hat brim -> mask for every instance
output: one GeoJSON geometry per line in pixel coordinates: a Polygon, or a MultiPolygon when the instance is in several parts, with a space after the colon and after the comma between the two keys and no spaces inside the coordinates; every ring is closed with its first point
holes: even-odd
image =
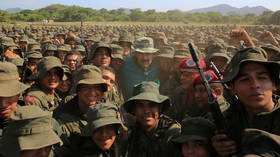
{"type": "Polygon", "coordinates": [[[21,150],[28,150],[37,149],[60,143],[59,144],[61,147],[63,143],[60,139],[57,134],[55,134],[53,130],[50,130],[39,134],[35,134],[27,136],[22,136],[18,138],[19,144],[21,150]]]}
{"type": "Polygon", "coordinates": [[[136,47],[135,52],[146,53],[155,53],[160,49],[150,48],[145,48],[139,49],[141,48],[137,48],[136,47]]]}
{"type": "Polygon", "coordinates": [[[81,134],[83,135],[81,136],[89,136],[91,137],[93,135],[94,131],[98,130],[97,129],[107,125],[112,125],[110,124],[118,125],[119,128],[121,125],[121,121],[115,118],[109,117],[105,118],[103,118],[99,119],[87,124],[82,130],[81,134]]]}
{"type": "MultiPolygon", "coordinates": [[[[223,81],[222,79],[222,83],[227,83],[233,80],[238,74],[239,73],[241,64],[247,62],[252,62],[259,63],[266,66],[270,66],[274,68],[270,69],[267,70],[279,69],[280,67],[280,63],[271,61],[256,60],[254,59],[247,59],[242,61],[237,65],[233,65],[238,69],[234,70],[233,70],[225,75],[223,81]]],[[[279,80],[279,76],[278,77],[277,79],[279,80]]],[[[278,74],[279,75],[279,71],[278,74]]]]}
{"type": "Polygon", "coordinates": [[[198,141],[208,142],[209,139],[205,138],[207,137],[204,137],[197,135],[181,135],[177,137],[172,140],[173,142],[182,144],[183,143],[194,140],[200,140],[198,141]]]}
{"type": "Polygon", "coordinates": [[[166,58],[173,59],[173,55],[162,54],[158,54],[160,55],[157,55],[157,57],[161,57],[166,58]]]}
{"type": "Polygon", "coordinates": [[[22,83],[17,80],[14,80],[12,81],[0,83],[0,96],[3,97],[9,97],[17,95],[23,92],[31,86],[27,85],[26,85],[22,83]]]}
{"type": "Polygon", "coordinates": [[[170,101],[168,97],[163,95],[159,95],[154,93],[141,93],[137,95],[128,99],[124,104],[124,106],[125,110],[129,113],[134,114],[132,111],[133,102],[137,100],[146,100],[154,102],[159,104],[163,104],[163,108],[162,111],[164,111],[168,108],[170,107],[170,101]]]}
{"type": "Polygon", "coordinates": [[[124,60],[124,59],[123,55],[119,54],[111,54],[112,58],[117,58],[123,60],[124,60]]]}

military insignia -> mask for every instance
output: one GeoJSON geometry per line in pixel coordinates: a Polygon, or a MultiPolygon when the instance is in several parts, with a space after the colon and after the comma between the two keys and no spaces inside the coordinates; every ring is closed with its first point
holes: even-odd
{"type": "Polygon", "coordinates": [[[25,103],[28,107],[28,105],[33,105],[35,101],[35,99],[33,97],[29,96],[28,95],[25,99],[25,103]]]}
{"type": "Polygon", "coordinates": [[[211,80],[215,77],[210,73],[204,73],[204,75],[206,79],[208,82],[213,81],[211,80]]]}
{"type": "Polygon", "coordinates": [[[192,60],[194,59],[188,59],[187,61],[186,59],[186,63],[187,67],[195,67],[196,65],[196,63],[192,60]]]}

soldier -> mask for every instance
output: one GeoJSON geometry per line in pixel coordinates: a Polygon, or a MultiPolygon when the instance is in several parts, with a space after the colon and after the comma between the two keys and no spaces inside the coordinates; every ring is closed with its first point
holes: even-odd
{"type": "Polygon", "coordinates": [[[0,142],[0,155],[3,155],[3,157],[29,157],[33,156],[40,157],[48,157],[51,151],[51,147],[56,144],[62,145],[62,142],[58,136],[53,130],[51,122],[51,117],[50,113],[46,111],[42,111],[39,107],[35,106],[23,106],[25,107],[20,107],[16,109],[11,113],[9,122],[3,133],[3,137],[0,142]]]}
{"type": "Polygon", "coordinates": [[[73,83],[73,77],[69,67],[66,65],[62,65],[63,71],[64,71],[64,75],[62,80],[60,80],[60,82],[57,88],[56,87],[56,92],[62,100],[62,102],[64,102],[63,100],[68,96],[70,95],[70,91],[73,83]]]}
{"type": "Polygon", "coordinates": [[[43,49],[42,54],[44,57],[51,56],[55,56],[55,55],[57,51],[57,46],[53,44],[47,44],[45,45],[44,45],[43,49]]]}
{"type": "Polygon", "coordinates": [[[280,59],[280,48],[270,44],[268,44],[261,47],[262,48],[266,51],[268,59],[268,61],[279,61],[280,59]]]}
{"type": "Polygon", "coordinates": [[[129,137],[128,157],[144,157],[142,156],[150,157],[158,157],[156,156],[164,157],[175,156],[179,153],[175,146],[171,141],[171,138],[179,134],[180,132],[180,126],[177,122],[162,114],[160,114],[170,106],[170,102],[168,97],[159,94],[159,89],[157,84],[153,82],[143,82],[134,87],[133,96],[125,102],[124,107],[128,113],[135,115],[136,119],[136,126],[132,131],[130,139],[129,137]]]}
{"type": "Polygon", "coordinates": [[[120,36],[119,39],[119,44],[123,49],[123,54],[124,56],[128,56],[131,55],[131,51],[132,45],[131,37],[127,34],[124,34],[120,36]]]}
{"type": "Polygon", "coordinates": [[[116,72],[120,71],[121,68],[124,63],[123,50],[124,52],[123,48],[117,45],[113,44],[111,44],[112,52],[111,57],[112,55],[111,65],[110,65],[116,72]]]}
{"type": "Polygon", "coordinates": [[[28,61],[27,60],[27,65],[30,70],[31,70],[33,74],[37,72],[37,65],[39,61],[43,58],[42,54],[38,51],[29,51],[31,52],[27,52],[26,57],[28,61]]]}
{"type": "Polygon", "coordinates": [[[55,91],[55,90],[58,86],[60,81],[62,78],[64,74],[60,60],[58,58],[51,56],[50,56],[43,58],[39,63],[38,61],[37,69],[37,73],[33,74],[30,79],[35,81],[36,83],[29,90],[26,95],[27,95],[25,100],[27,105],[35,105],[40,107],[44,110],[46,110],[52,112],[59,106],[60,100],[60,99],[55,91]]]}
{"type": "Polygon", "coordinates": [[[200,117],[196,117],[194,118],[185,118],[182,122],[182,127],[180,136],[173,138],[172,141],[177,144],[178,144],[180,149],[183,156],[184,157],[217,157],[217,155],[211,144],[211,139],[214,135],[215,129],[215,125],[210,121],[200,117]]]}
{"type": "Polygon", "coordinates": [[[103,81],[100,69],[95,66],[87,65],[83,65],[76,73],[74,77],[74,81],[73,90],[76,94],[76,96],[67,102],[64,106],[61,114],[58,119],[58,121],[61,125],[62,130],[67,137],[67,141],[64,145],[60,152],[66,156],[70,156],[75,153],[79,151],[80,146],[84,141],[81,135],[81,131],[85,126],[87,124],[86,119],[86,114],[89,106],[93,106],[98,103],[103,101],[102,97],[107,90],[107,84],[103,81]]]}
{"type": "Polygon", "coordinates": [[[18,73],[20,77],[20,79],[21,81],[23,76],[23,72],[24,68],[23,70],[24,59],[20,58],[12,58],[7,61],[10,62],[16,65],[17,67],[18,73]]]}
{"type": "Polygon", "coordinates": [[[11,113],[18,105],[18,99],[19,95],[29,88],[29,86],[19,82],[19,77],[16,66],[14,64],[7,62],[0,62],[0,89],[0,138],[2,135],[2,129],[6,126],[8,121],[10,118],[11,113]]]}
{"type": "MultiPolygon", "coordinates": [[[[190,111],[190,104],[193,104],[195,100],[194,99],[194,93],[192,83],[193,79],[198,75],[198,71],[195,63],[191,57],[189,57],[182,60],[179,65],[181,73],[180,76],[180,80],[182,85],[176,88],[172,96],[171,97],[171,101],[173,105],[166,113],[166,114],[172,118],[177,120],[179,122],[183,119],[185,115],[185,111],[190,111]]],[[[202,68],[205,69],[206,65],[203,59],[200,59],[199,61],[202,68]]]]}
{"type": "Polygon", "coordinates": [[[98,67],[101,66],[109,66],[111,62],[111,57],[112,51],[111,47],[107,44],[102,42],[98,43],[97,43],[93,45],[92,44],[91,53],[89,57],[89,62],[94,65],[98,67]]]}
{"type": "Polygon", "coordinates": [[[135,43],[136,48],[133,56],[128,56],[126,59],[125,63],[122,67],[121,72],[121,83],[125,100],[126,100],[132,96],[132,92],[134,85],[141,83],[143,81],[153,81],[158,82],[159,77],[160,67],[158,63],[158,60],[154,58],[154,54],[159,50],[154,48],[152,38],[147,37],[144,37],[137,39],[135,43]]]}
{"type": "Polygon", "coordinates": [[[77,70],[81,63],[81,56],[79,52],[74,50],[70,52],[65,56],[63,64],[67,65],[67,67],[68,65],[70,69],[72,74],[75,74],[73,73],[77,70]]]}
{"type": "MultiPolygon", "coordinates": [[[[190,105],[191,110],[188,111],[184,110],[186,114],[193,117],[194,116],[198,116],[211,119],[210,108],[209,100],[208,98],[208,94],[204,86],[200,75],[198,75],[194,78],[193,82],[194,94],[195,102],[191,104],[190,105]]],[[[221,111],[224,112],[229,108],[230,104],[228,103],[227,102],[223,96],[223,87],[215,73],[211,70],[210,70],[203,73],[209,84],[213,95],[217,100],[220,106],[221,111]]]]}
{"type": "Polygon", "coordinates": [[[90,142],[87,142],[91,144],[84,143],[83,147],[82,148],[87,151],[83,154],[81,150],[79,156],[94,157],[96,156],[101,157],[107,157],[109,156],[114,157],[118,157],[122,156],[122,153],[120,147],[117,142],[117,136],[122,123],[118,117],[119,112],[117,107],[115,105],[111,104],[106,104],[100,103],[102,104],[98,104],[95,106],[90,106],[87,112],[87,125],[83,128],[82,132],[82,136],[88,137],[90,142]]]}
{"type": "MultiPolygon", "coordinates": [[[[229,128],[234,129],[238,133],[247,128],[254,128],[266,131],[273,134],[280,135],[279,122],[279,110],[278,99],[273,99],[273,91],[275,91],[277,83],[279,83],[279,63],[275,62],[267,61],[266,52],[260,48],[247,48],[237,52],[225,70],[223,82],[229,84],[232,90],[232,92],[238,96],[240,103],[232,105],[225,113],[229,128]]],[[[237,152],[235,141],[229,140],[225,134],[217,134],[212,139],[213,145],[220,156],[226,156],[234,154],[237,152]]]]}
{"type": "MultiPolygon", "coordinates": [[[[174,50],[173,48],[169,46],[164,46],[166,47],[161,48],[158,53],[160,53],[156,56],[159,58],[159,62],[161,69],[159,79],[161,85],[163,85],[169,78],[171,74],[172,66],[173,62],[174,50]]],[[[162,86],[160,86],[160,92],[162,92],[161,89],[162,86]]]]}
{"type": "Polygon", "coordinates": [[[179,64],[182,60],[188,57],[190,57],[190,53],[185,49],[179,49],[175,51],[173,59],[173,70],[169,79],[163,84],[161,84],[161,93],[164,95],[171,97],[175,90],[175,89],[181,85],[180,76],[181,74],[179,64]]]}
{"type": "Polygon", "coordinates": [[[67,53],[71,51],[71,46],[67,44],[61,44],[57,46],[57,54],[54,56],[56,56],[60,59],[63,64],[64,60],[64,59],[67,53]]]}

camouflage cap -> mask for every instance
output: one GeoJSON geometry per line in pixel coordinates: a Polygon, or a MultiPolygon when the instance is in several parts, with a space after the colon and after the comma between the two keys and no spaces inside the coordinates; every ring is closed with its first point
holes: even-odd
{"type": "Polygon", "coordinates": [[[162,36],[158,37],[157,36],[154,40],[154,42],[159,41],[161,41],[164,45],[168,45],[167,39],[162,36]]]}
{"type": "Polygon", "coordinates": [[[42,44],[48,43],[52,43],[51,39],[48,37],[46,36],[45,35],[41,41],[42,44]]]}
{"type": "Polygon", "coordinates": [[[144,37],[137,39],[135,42],[135,50],[136,52],[145,53],[154,53],[158,51],[158,49],[155,49],[154,46],[153,39],[149,37],[144,37]]]}
{"type": "Polygon", "coordinates": [[[44,52],[47,51],[57,51],[58,49],[56,45],[54,44],[46,44],[44,48],[44,52]]]}
{"type": "Polygon", "coordinates": [[[61,80],[64,74],[62,67],[61,61],[57,57],[51,56],[47,56],[49,57],[45,57],[38,62],[37,67],[37,73],[33,74],[30,78],[32,80],[37,80],[43,78],[48,72],[49,71],[54,68],[56,68],[60,71],[57,73],[59,73],[61,80]]]}
{"type": "Polygon", "coordinates": [[[30,51],[26,53],[26,57],[29,58],[34,58],[39,59],[43,58],[42,54],[38,51],[30,51]]]}
{"type": "Polygon", "coordinates": [[[9,97],[17,95],[25,91],[29,86],[19,82],[19,76],[17,68],[13,63],[5,62],[0,62],[0,96],[3,97],[9,97]]]}
{"type": "Polygon", "coordinates": [[[197,140],[205,142],[209,142],[214,135],[215,131],[215,125],[210,121],[204,118],[200,117],[196,117],[192,118],[186,118],[182,120],[182,125],[181,132],[180,136],[177,137],[172,140],[173,142],[182,144],[188,141],[197,140]]]}
{"type": "Polygon", "coordinates": [[[118,108],[113,104],[106,104],[100,103],[102,104],[98,104],[91,106],[89,106],[87,113],[87,124],[82,130],[82,135],[91,137],[93,134],[97,129],[107,125],[116,125],[116,132],[121,125],[121,121],[118,117],[119,113],[118,108]]]}
{"type": "Polygon", "coordinates": [[[28,47],[28,51],[41,51],[41,47],[40,44],[29,44],[28,47]]]}
{"type": "Polygon", "coordinates": [[[230,62],[227,66],[224,72],[224,78],[222,81],[222,82],[227,83],[235,79],[238,74],[239,73],[241,64],[245,62],[255,62],[260,63],[266,66],[270,66],[273,68],[268,68],[269,71],[273,71],[272,74],[274,74],[276,79],[279,79],[279,75],[278,77],[279,71],[279,63],[277,62],[268,61],[266,52],[262,49],[257,47],[248,47],[250,48],[246,48],[239,51],[234,55],[230,62]]]}
{"type": "Polygon", "coordinates": [[[29,42],[28,37],[29,36],[24,35],[20,37],[19,42],[24,42],[28,43],[29,42]]]}
{"type": "Polygon", "coordinates": [[[127,42],[131,44],[132,44],[131,36],[130,36],[127,34],[123,35],[120,36],[118,41],[120,42],[118,43],[123,42],[127,42]]]}
{"type": "Polygon", "coordinates": [[[149,82],[144,81],[144,82],[134,86],[133,91],[133,96],[126,101],[123,106],[127,112],[133,114],[132,112],[133,110],[133,106],[135,106],[134,101],[139,100],[146,100],[154,102],[163,105],[163,107],[162,111],[164,111],[171,106],[170,101],[168,97],[160,94],[159,92],[159,88],[157,83],[151,81],[149,82]]]}
{"type": "Polygon", "coordinates": [[[271,44],[267,44],[261,47],[262,49],[274,52],[278,54],[280,54],[280,48],[278,48],[278,47],[271,44]]]}
{"type": "Polygon", "coordinates": [[[245,129],[245,132],[244,130],[241,143],[242,145],[242,151],[237,155],[234,157],[274,157],[279,156],[280,144],[280,136],[274,135],[276,134],[269,133],[265,131],[257,129],[245,129]]]}
{"type": "Polygon", "coordinates": [[[158,55],[156,56],[160,57],[163,57],[173,59],[174,55],[174,48],[170,46],[165,46],[158,51],[158,55]]]}
{"type": "Polygon", "coordinates": [[[72,74],[70,69],[68,65],[64,65],[63,63],[62,68],[64,72],[64,75],[62,80],[64,80],[64,81],[68,79],[72,80],[70,79],[72,79],[72,74]]]}
{"type": "Polygon", "coordinates": [[[8,59],[8,62],[10,62],[14,64],[19,67],[22,67],[24,63],[24,59],[20,58],[12,58],[8,59]]]}
{"type": "Polygon", "coordinates": [[[118,58],[122,60],[124,60],[123,53],[124,49],[120,46],[115,44],[111,44],[112,54],[111,53],[112,58],[118,58]]]}
{"type": "Polygon", "coordinates": [[[51,114],[47,111],[43,111],[40,107],[36,106],[24,106],[16,109],[11,113],[9,124],[7,126],[4,131],[0,146],[0,154],[11,157],[19,157],[20,151],[29,150],[33,150],[42,148],[53,145],[58,144],[62,145],[62,142],[58,136],[53,130],[51,122],[51,114]]]}
{"type": "Polygon", "coordinates": [[[74,76],[74,83],[72,91],[75,93],[78,86],[78,85],[83,84],[98,84],[102,85],[103,89],[103,92],[106,92],[107,90],[107,85],[103,80],[101,72],[99,68],[95,66],[89,65],[82,65],[76,72],[74,76]]]}
{"type": "Polygon", "coordinates": [[[179,58],[183,59],[188,57],[192,57],[191,56],[190,52],[186,49],[179,49],[177,50],[176,50],[174,54],[174,58],[179,58]]]}
{"type": "Polygon", "coordinates": [[[74,49],[78,51],[85,52],[86,52],[86,50],[84,46],[82,45],[76,45],[74,49]]]}
{"type": "Polygon", "coordinates": [[[61,44],[57,46],[57,51],[65,51],[70,52],[71,50],[71,46],[68,44],[61,44]]]}
{"type": "Polygon", "coordinates": [[[96,42],[98,43],[94,43],[91,47],[91,52],[89,58],[90,59],[92,59],[93,58],[95,54],[97,49],[100,48],[107,48],[109,54],[111,57],[112,51],[112,50],[109,44],[108,44],[104,42],[96,42]]]}

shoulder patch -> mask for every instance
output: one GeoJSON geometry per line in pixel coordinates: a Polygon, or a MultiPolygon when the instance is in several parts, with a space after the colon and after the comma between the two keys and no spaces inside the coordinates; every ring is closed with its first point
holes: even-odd
{"type": "Polygon", "coordinates": [[[30,96],[27,96],[25,99],[25,103],[27,106],[32,105],[34,104],[35,100],[36,99],[30,96]]]}

